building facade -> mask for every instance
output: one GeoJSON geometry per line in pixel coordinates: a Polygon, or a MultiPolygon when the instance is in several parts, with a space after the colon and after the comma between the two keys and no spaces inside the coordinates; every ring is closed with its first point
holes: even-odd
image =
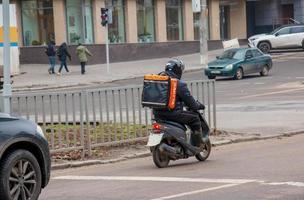
{"type": "MultiPolygon", "coordinates": [[[[54,40],[58,44],[65,42],[69,44],[75,44],[79,42],[90,44],[101,44],[105,43],[105,28],[101,26],[100,7],[106,7],[112,10],[112,22],[109,26],[109,41],[112,43],[142,43],[199,40],[200,13],[192,13],[192,0],[12,0],[17,6],[18,26],[20,31],[19,35],[19,39],[21,46],[33,46],[45,44],[50,40],[54,40]]],[[[209,13],[206,19],[209,23],[209,36],[210,40],[216,40],[233,38],[237,37],[243,39],[247,37],[246,30],[246,0],[232,0],[228,1],[216,0],[208,0],[209,13]]]]}
{"type": "MultiPolygon", "coordinates": [[[[200,13],[192,13],[192,0],[11,0],[16,6],[19,44],[22,48],[23,55],[31,55],[34,50],[27,50],[34,46],[38,47],[46,44],[52,39],[58,45],[66,41],[71,47],[79,42],[100,47],[100,52],[104,49],[106,30],[101,24],[101,13],[100,8],[105,7],[111,10],[112,22],[109,26],[109,33],[108,38],[111,44],[112,60],[116,61],[115,52],[119,52],[117,57],[125,52],[125,59],[134,56],[149,58],[158,57],[158,55],[171,56],[169,50],[175,48],[176,53],[191,53],[199,51],[199,37],[200,13]],[[137,54],[129,55],[127,49],[142,53],[143,46],[154,48],[157,52],[147,51],[147,55],[137,54]],[[165,49],[162,53],[158,51],[160,47],[165,49]]],[[[265,32],[269,32],[276,27],[282,24],[291,23],[293,19],[303,23],[304,9],[304,1],[299,0],[207,0],[208,12],[205,19],[208,23],[208,32],[209,44],[214,44],[218,41],[216,46],[220,46],[221,41],[234,38],[245,39],[254,34],[265,32]]],[[[21,62],[27,57],[21,57],[21,62]]],[[[99,63],[104,61],[95,61],[99,63]]]]}
{"type": "Polygon", "coordinates": [[[304,23],[304,0],[267,0],[265,1],[253,1],[247,2],[247,19],[248,27],[247,25],[248,36],[255,34],[264,33],[270,32],[281,25],[293,23],[304,23]]]}

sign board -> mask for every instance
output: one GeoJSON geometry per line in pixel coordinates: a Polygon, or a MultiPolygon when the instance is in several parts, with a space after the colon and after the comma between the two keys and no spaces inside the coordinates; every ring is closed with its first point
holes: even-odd
{"type": "Polygon", "coordinates": [[[234,39],[225,41],[222,42],[223,46],[223,47],[225,50],[228,49],[234,48],[238,48],[240,47],[239,42],[237,38],[234,39]]]}
{"type": "Polygon", "coordinates": [[[193,13],[197,13],[201,12],[201,5],[200,0],[192,0],[192,7],[193,13]]]}
{"type": "MultiPolygon", "coordinates": [[[[13,75],[18,74],[20,70],[19,56],[18,39],[19,38],[18,35],[16,12],[16,5],[14,4],[10,4],[10,42],[11,46],[10,50],[10,54],[11,74],[13,75]]],[[[0,65],[4,66],[3,65],[3,15],[2,10],[3,12],[2,5],[1,3],[0,6],[0,65]]]]}

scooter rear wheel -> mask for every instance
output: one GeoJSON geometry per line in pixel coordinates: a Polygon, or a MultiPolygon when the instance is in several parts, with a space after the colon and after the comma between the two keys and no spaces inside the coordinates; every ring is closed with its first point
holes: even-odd
{"type": "Polygon", "coordinates": [[[153,150],[153,152],[152,152],[154,164],[159,168],[164,168],[168,166],[170,160],[168,156],[162,153],[161,152],[159,148],[160,145],[157,145],[153,150]]]}
{"type": "Polygon", "coordinates": [[[199,154],[195,155],[196,159],[199,161],[204,161],[209,157],[211,150],[211,143],[209,139],[207,143],[201,143],[200,150],[201,148],[201,152],[199,154]]]}

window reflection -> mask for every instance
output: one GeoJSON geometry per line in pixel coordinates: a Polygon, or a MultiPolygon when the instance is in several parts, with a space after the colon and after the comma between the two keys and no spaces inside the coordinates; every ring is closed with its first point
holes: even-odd
{"type": "Polygon", "coordinates": [[[109,31],[109,39],[110,43],[124,43],[125,41],[125,1],[123,0],[108,0],[110,1],[106,1],[106,6],[107,8],[112,10],[112,23],[108,25],[109,31]]]}
{"type": "Polygon", "coordinates": [[[137,21],[138,37],[138,41],[141,42],[151,42],[155,41],[155,32],[154,13],[154,0],[137,0],[137,21]]]}
{"type": "Polygon", "coordinates": [[[92,7],[91,0],[66,0],[67,25],[68,37],[68,42],[71,44],[76,44],[80,42],[90,44],[94,42],[93,39],[93,33],[92,12],[92,7]]]}
{"type": "Polygon", "coordinates": [[[183,32],[183,0],[166,0],[166,11],[167,31],[167,39],[168,41],[173,40],[183,40],[184,35],[183,32]]]}
{"type": "Polygon", "coordinates": [[[54,34],[54,30],[53,9],[53,5],[52,0],[21,0],[22,23],[22,28],[23,40],[24,46],[37,45],[47,44],[50,40],[55,40],[54,34]]]}

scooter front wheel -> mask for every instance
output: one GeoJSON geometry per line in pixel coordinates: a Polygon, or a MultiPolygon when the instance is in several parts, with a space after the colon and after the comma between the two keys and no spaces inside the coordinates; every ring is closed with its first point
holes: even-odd
{"type": "Polygon", "coordinates": [[[164,168],[168,166],[170,160],[168,156],[161,152],[159,147],[161,146],[159,145],[157,145],[153,150],[153,152],[152,152],[154,164],[159,168],[164,168]]]}
{"type": "Polygon", "coordinates": [[[211,150],[211,143],[209,139],[207,143],[201,143],[200,149],[201,151],[199,154],[195,155],[196,159],[199,161],[204,161],[209,157],[211,150]]]}

